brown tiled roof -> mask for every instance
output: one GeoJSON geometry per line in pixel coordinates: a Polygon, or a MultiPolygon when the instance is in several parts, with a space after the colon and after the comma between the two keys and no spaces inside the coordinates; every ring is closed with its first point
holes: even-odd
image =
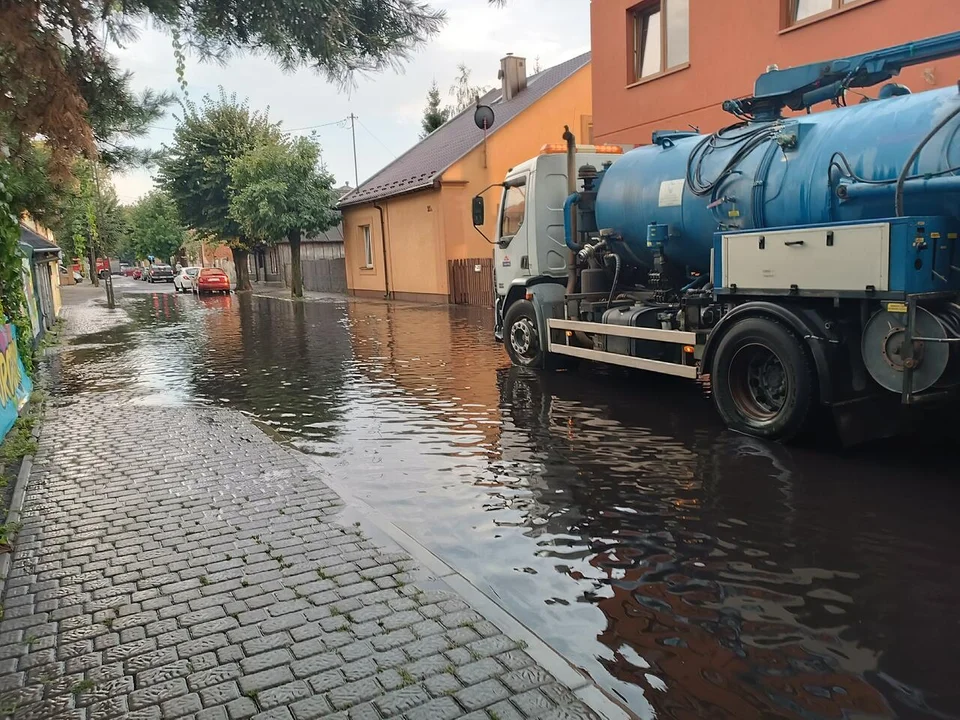
{"type": "MultiPolygon", "coordinates": [[[[439,178],[443,172],[482,142],[482,134],[473,121],[474,108],[470,107],[454,117],[416,145],[344,197],[339,203],[340,207],[360,204],[431,187],[439,178]]],[[[493,106],[496,116],[495,124],[491,135],[590,62],[589,52],[529,77],[527,87],[508,102],[501,102],[501,88],[493,89],[481,98],[481,104],[493,106]]]]}

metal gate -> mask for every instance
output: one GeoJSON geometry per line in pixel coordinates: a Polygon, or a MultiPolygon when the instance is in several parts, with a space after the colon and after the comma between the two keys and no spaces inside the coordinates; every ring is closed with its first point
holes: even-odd
{"type": "Polygon", "coordinates": [[[493,262],[491,258],[470,258],[449,261],[449,301],[453,304],[459,304],[492,307],[494,303],[493,291],[494,289],[493,262]]]}

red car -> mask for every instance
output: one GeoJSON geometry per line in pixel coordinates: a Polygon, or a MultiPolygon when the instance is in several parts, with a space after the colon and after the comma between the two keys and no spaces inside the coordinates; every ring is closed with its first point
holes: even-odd
{"type": "Polygon", "coordinates": [[[225,294],[230,294],[230,282],[228,277],[222,269],[216,268],[202,268],[198,274],[195,287],[198,294],[202,294],[206,292],[221,292],[225,294]]]}
{"type": "Polygon", "coordinates": [[[138,266],[132,269],[132,277],[137,280],[141,279],[143,268],[138,266]]]}

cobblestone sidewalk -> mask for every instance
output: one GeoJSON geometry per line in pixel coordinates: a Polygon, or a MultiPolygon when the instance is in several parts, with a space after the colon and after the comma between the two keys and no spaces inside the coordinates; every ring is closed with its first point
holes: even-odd
{"type": "Polygon", "coordinates": [[[357,527],[337,523],[341,502],[303,457],[270,441],[242,415],[233,411],[139,405],[125,392],[83,395],[47,410],[11,572],[6,581],[0,625],[0,702],[3,714],[17,719],[195,718],[214,719],[406,718],[412,720],[551,718],[590,718],[592,714],[512,641],[453,594],[417,588],[418,568],[402,553],[378,546],[357,527]],[[133,446],[147,449],[130,458],[133,446]]]}

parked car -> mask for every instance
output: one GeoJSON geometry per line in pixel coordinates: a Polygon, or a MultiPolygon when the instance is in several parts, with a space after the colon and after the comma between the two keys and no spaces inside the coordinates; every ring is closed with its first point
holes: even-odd
{"type": "Polygon", "coordinates": [[[73,279],[75,283],[80,283],[83,278],[82,274],[76,270],[69,270],[61,265],[60,268],[60,274],[65,275],[72,274],[73,279]]]}
{"type": "Polygon", "coordinates": [[[152,265],[149,270],[148,282],[152,283],[159,282],[174,282],[174,272],[172,267],[168,265],[152,265]]]}
{"type": "Polygon", "coordinates": [[[200,270],[195,283],[197,293],[202,294],[206,292],[230,294],[230,282],[226,273],[221,268],[204,268],[200,270]]]}
{"type": "Polygon", "coordinates": [[[132,277],[136,280],[141,280],[144,270],[144,268],[138,266],[133,268],[132,277]]]}
{"type": "Polygon", "coordinates": [[[175,290],[184,292],[193,290],[194,286],[194,281],[200,271],[200,267],[184,267],[178,271],[174,278],[174,284],[175,290]]]}

